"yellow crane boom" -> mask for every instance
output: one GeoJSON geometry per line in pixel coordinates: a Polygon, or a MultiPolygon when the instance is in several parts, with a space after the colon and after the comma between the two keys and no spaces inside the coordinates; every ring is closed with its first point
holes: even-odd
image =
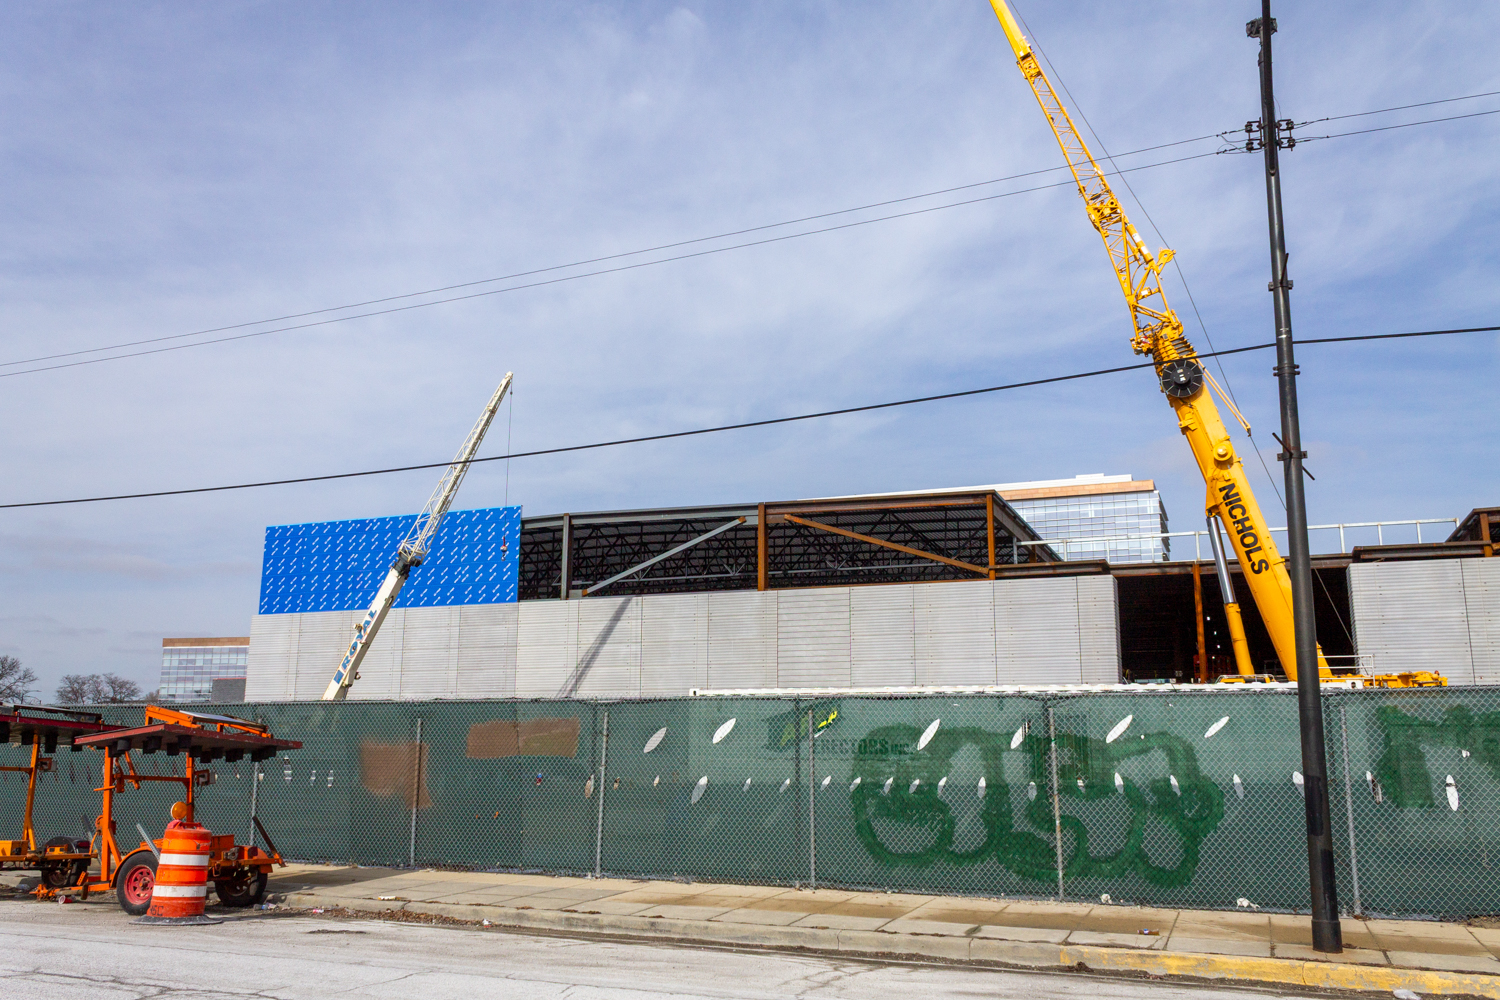
{"type": "MultiPolygon", "coordinates": [[[[1291,583],[1284,558],[1279,554],[1209,388],[1213,381],[1184,335],[1182,323],[1165,299],[1160,273],[1174,253],[1164,248],[1154,256],[1125,214],[1108,181],[1042,69],[1006,0],[990,0],[1025,77],[1049,122],[1075,180],[1093,226],[1103,240],[1133,321],[1132,348],[1152,359],[1163,391],[1172,407],[1207,485],[1206,512],[1223,523],[1286,676],[1293,681],[1297,677],[1291,583]]],[[[1229,614],[1238,653],[1245,647],[1237,606],[1229,614]]],[[[1247,655],[1236,655],[1240,674],[1254,674],[1247,655]]],[[[1330,673],[1319,650],[1320,675],[1330,673]]]]}

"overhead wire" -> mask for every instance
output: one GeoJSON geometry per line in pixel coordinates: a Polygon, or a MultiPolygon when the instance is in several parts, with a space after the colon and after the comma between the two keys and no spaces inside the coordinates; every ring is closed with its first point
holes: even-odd
{"type": "Polygon", "coordinates": [[[1317,141],[1327,139],[1368,134],[1428,124],[1459,120],[1486,116],[1500,113],[1500,108],[1486,111],[1417,121],[1393,125],[1318,136],[1298,137],[1296,141],[1300,143],[1317,141]]]}
{"type": "MultiPolygon", "coordinates": [[[[907,406],[1071,381],[1154,367],[1154,362],[1140,363],[911,398],[717,426],[526,451],[471,459],[463,464],[470,465],[567,453],[706,435],[907,406]]],[[[209,493],[347,479],[447,467],[455,464],[450,460],[376,469],[215,486],[55,500],[0,504],[0,509],[31,508],[209,493]]],[[[1500,331],[1500,325],[1479,327],[1307,339],[1297,342],[1303,345],[1371,341],[1500,331]]],[[[1274,342],[1217,351],[1216,355],[1227,356],[1275,348],[1274,342]]]]}
{"type": "MultiPolygon", "coordinates": [[[[1012,197],[1017,195],[1073,185],[1071,180],[1057,182],[830,226],[629,264],[430,301],[399,306],[225,337],[122,354],[1,373],[0,379],[35,373],[83,366],[265,336],[271,334],[319,327],[352,320],[399,313],[436,305],[487,297],[609,274],[624,272],[741,249],[772,244],[808,236],[832,232],[1012,197]]],[[[1117,172],[1145,170],[1218,155],[1218,152],[1205,152],[1156,163],[1124,168],[1117,172]]]]}
{"type": "Polygon", "coordinates": [[[1296,123],[1296,127],[1304,127],[1311,124],[1391,112],[1492,96],[1500,96],[1500,91],[1493,91],[1427,101],[1393,107],[1306,120],[1296,123]]]}
{"type": "MultiPolygon", "coordinates": [[[[202,336],[415,298],[579,267],[723,239],[914,201],[1065,170],[1065,165],[1039,169],[831,211],[699,237],[498,276],[312,310],[175,334],[0,363],[1,368],[168,341],[202,336]]],[[[1145,147],[1118,155],[1123,157],[1226,136],[1234,132],[1207,135],[1145,147]]],[[[434,305],[457,300],[446,299],[426,305],[434,305]]]]}
{"type": "MultiPolygon", "coordinates": [[[[936,190],[912,195],[904,196],[797,218],[668,243],[555,265],[416,291],[368,299],[350,303],[220,326],[103,346],[0,362],[0,368],[12,367],[117,350],[176,340],[183,340],[293,320],[325,315],[410,299],[442,294],[446,292],[475,287],[578,267],[673,249],[792,225],[934,197],[1067,169],[1066,164],[936,190]]],[[[200,343],[205,344],[223,343],[273,333],[285,332],[382,315],[401,310],[381,310],[341,317],[319,323],[303,324],[256,332],[238,337],[218,338],[200,343]]],[[[1310,120],[1298,123],[1298,127],[1325,121],[1331,121],[1496,95],[1499,91],[1444,99],[1310,120]]],[[[1244,127],[1218,133],[1149,146],[1117,154],[1109,154],[1100,140],[1100,148],[1111,163],[1120,158],[1215,138],[1226,139],[1230,136],[1245,132],[1244,127]]],[[[1431,123],[1492,114],[1497,112],[1489,111],[1479,113],[1426,120],[1387,127],[1310,137],[1298,141],[1311,141],[1348,136],[1431,123]]],[[[421,303],[407,308],[422,308],[459,301],[479,296],[457,296],[421,303]]],[[[46,366],[17,373],[0,373],[0,377],[78,366],[77,364],[46,366]]],[[[87,363],[141,356],[164,351],[144,351],[96,359],[87,363]]],[[[618,269],[606,269],[574,277],[591,277],[614,272],[618,269]]],[[[959,207],[985,200],[977,199],[941,207],[959,207]]],[[[1099,137],[1080,110],[1080,115],[1097,141],[1099,137]]],[[[905,216],[898,214],[868,221],[887,221],[905,216]]],[[[499,290],[506,291],[534,287],[543,282],[499,290]]],[[[761,244],[749,243],[721,249],[738,249],[761,244]]],[[[1183,161],[1178,159],[1147,166],[1161,166],[1183,161]]],[[[1147,213],[1146,218],[1160,237],[1159,231],[1147,213]]],[[[1234,147],[1218,151],[1225,153],[1240,151],[1234,147]]],[[[653,263],[662,263],[685,258],[675,257],[653,263]]],[[[798,235],[809,235],[830,230],[824,229],[798,235]]],[[[1180,278],[1182,274],[1180,262],[1176,267],[1180,278]]],[[[1010,193],[1027,193],[1040,188],[1010,193]]],[[[1069,99],[1078,107],[1069,92],[1069,99]]],[[[1131,186],[1126,180],[1127,190],[1131,186]]],[[[1192,296],[1188,289],[1190,301],[1192,296]]],[[[1067,89],[1063,83],[1065,94],[1067,89]]]]}
{"type": "MultiPolygon", "coordinates": [[[[1174,254],[1172,263],[1185,292],[1196,320],[1219,370],[1222,383],[1237,414],[1239,405],[1230,379],[1219,356],[1180,262],[1174,254]]],[[[1018,12],[1022,25],[1031,37],[1032,46],[1044,61],[1109,163],[1114,166],[1114,160],[1098,133],[1094,130],[1081,105],[1073,96],[1033,32],[1018,12]]],[[[1121,181],[1155,234],[1161,246],[1171,246],[1142,200],[1125,177],[1121,176],[1121,181]]],[[[1247,422],[1246,431],[1253,451],[1281,506],[1285,510],[1285,501],[1247,422]]],[[[1236,132],[1246,132],[1247,128],[1240,128],[1236,132]]]]}

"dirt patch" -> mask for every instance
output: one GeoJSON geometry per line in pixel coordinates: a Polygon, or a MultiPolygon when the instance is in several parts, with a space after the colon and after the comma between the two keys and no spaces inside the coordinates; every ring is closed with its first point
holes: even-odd
{"type": "MultiPolygon", "coordinates": [[[[295,909],[288,912],[300,916],[319,916],[336,919],[376,920],[414,924],[465,927],[482,927],[486,923],[482,920],[469,920],[434,914],[419,913],[402,910],[379,911],[375,912],[349,909],[341,907],[328,907],[312,909],[295,909]]],[[[336,931],[326,931],[323,933],[339,933],[336,931]]]]}

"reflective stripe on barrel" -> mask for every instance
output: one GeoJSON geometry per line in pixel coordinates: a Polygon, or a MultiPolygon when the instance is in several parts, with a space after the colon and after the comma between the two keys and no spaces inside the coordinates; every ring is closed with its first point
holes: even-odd
{"type": "Polygon", "coordinates": [[[174,820],[167,826],[162,843],[148,916],[164,918],[186,918],[204,915],[211,834],[204,826],[174,820]]]}
{"type": "Polygon", "coordinates": [[[165,865],[188,867],[202,867],[206,869],[210,857],[207,853],[199,854],[187,854],[169,853],[164,851],[161,855],[158,864],[165,865]]]}

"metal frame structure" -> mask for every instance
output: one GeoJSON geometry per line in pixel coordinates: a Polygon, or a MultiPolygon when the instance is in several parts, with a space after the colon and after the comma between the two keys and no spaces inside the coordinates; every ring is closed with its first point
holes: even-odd
{"type": "MultiPolygon", "coordinates": [[[[196,789],[213,783],[213,771],[197,766],[199,762],[252,760],[259,763],[283,750],[300,749],[301,742],[273,738],[267,726],[237,718],[175,710],[152,705],[145,709],[144,725],[75,738],[74,746],[103,750],[101,813],[95,824],[93,851],[100,861],[97,875],[82,871],[73,885],[56,887],[40,886],[36,893],[42,899],[64,890],[76,890],[82,895],[115,888],[126,912],[142,912],[148,902],[161,842],[148,840],[143,829],[140,845],[128,851],[120,850],[113,815],[114,796],[145,782],[177,783],[184,787],[183,815],[175,817],[192,823],[196,789]],[[150,775],[137,772],[129,755],[133,752],[148,754],[160,751],[186,758],[183,775],[150,775]],[[150,877],[133,878],[143,866],[153,873],[150,877]]],[[[212,837],[208,878],[218,887],[221,903],[246,906],[263,898],[266,876],[274,864],[285,864],[267,836],[267,851],[253,845],[236,845],[233,834],[212,837]]]]}
{"type": "Polygon", "coordinates": [[[580,598],[600,593],[627,595],[995,578],[1021,565],[1053,564],[1061,561],[1019,514],[993,490],[861,496],[735,505],[556,515],[523,519],[519,590],[521,599],[580,598]]]}
{"type": "Polygon", "coordinates": [[[20,839],[0,841],[0,869],[39,870],[44,885],[60,885],[86,870],[93,857],[89,841],[65,837],[50,838],[46,844],[39,844],[33,821],[38,775],[54,770],[53,755],[60,745],[78,751],[77,738],[107,732],[115,727],[103,722],[100,714],[43,706],[8,705],[0,708],[0,741],[13,740],[23,747],[30,746],[29,763],[22,766],[0,766],[0,771],[26,774],[27,790],[20,839]]]}
{"type": "Polygon", "coordinates": [[[1448,538],[1447,542],[1478,542],[1482,547],[1483,556],[1489,558],[1494,557],[1497,529],[1500,524],[1500,507],[1475,508],[1460,522],[1456,523],[1455,530],[1448,538]]]}

